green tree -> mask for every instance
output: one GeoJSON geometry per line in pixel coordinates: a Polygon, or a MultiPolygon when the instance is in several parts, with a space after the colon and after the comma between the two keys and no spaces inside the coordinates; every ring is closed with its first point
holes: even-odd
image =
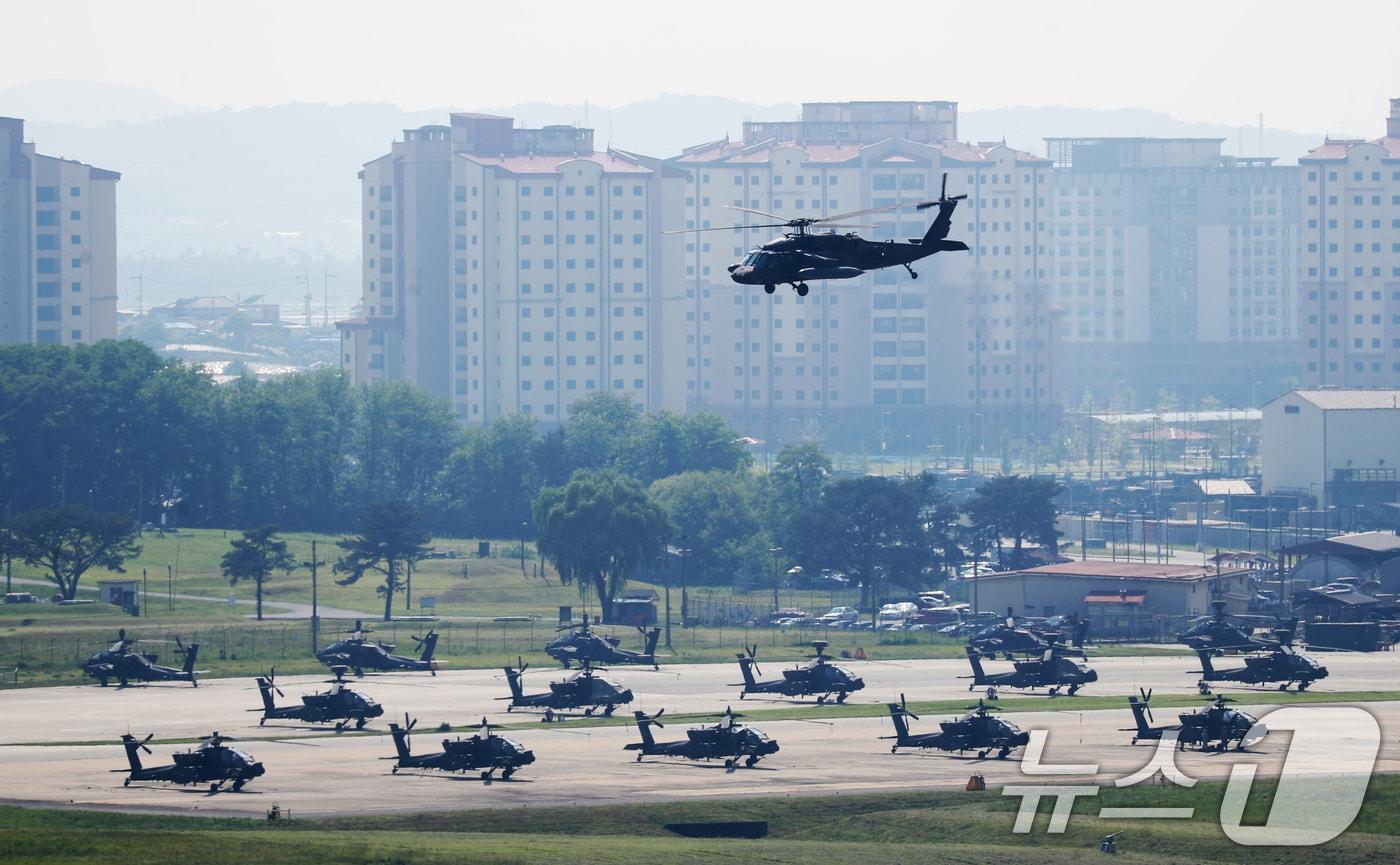
{"type": "Polygon", "coordinates": [[[80,579],[90,568],[99,567],[123,574],[125,562],[139,554],[141,549],[137,527],[128,515],[96,511],[84,506],[71,505],[30,511],[16,515],[8,525],[7,552],[31,566],[43,568],[64,599],[74,600],[80,579]]]}
{"type": "Polygon", "coordinates": [[[822,499],[807,519],[810,546],[822,566],[840,570],[861,585],[864,604],[874,605],[886,584],[894,583],[912,590],[922,588],[935,579],[935,571],[945,561],[956,557],[954,534],[955,510],[950,506],[932,474],[925,473],[909,478],[867,476],[837,480],[828,485],[822,499]]]}
{"type": "Polygon", "coordinates": [[[667,515],[636,481],[613,471],[583,470],[576,472],[564,486],[543,489],[534,505],[534,518],[539,530],[538,549],[554,566],[564,582],[577,582],[581,596],[592,589],[604,616],[609,615],[612,600],[625,586],[627,580],[642,564],[654,561],[662,553],[670,531],[667,515]]]}
{"type": "Polygon", "coordinates": [[[255,529],[243,531],[242,537],[231,542],[229,551],[224,554],[221,560],[222,574],[234,585],[243,580],[252,580],[255,586],[257,619],[261,621],[263,617],[263,596],[265,580],[277,569],[290,573],[296,566],[296,560],[289,554],[287,543],[277,537],[278,529],[275,525],[266,525],[255,529]]]}
{"type": "Polygon", "coordinates": [[[832,471],[832,463],[828,455],[816,443],[786,444],[778,453],[769,472],[764,479],[768,525],[775,541],[785,549],[788,558],[805,566],[814,565],[811,553],[803,544],[811,537],[806,531],[806,523],[819,502],[832,471]]]}
{"type": "Polygon", "coordinates": [[[464,434],[464,443],[448,459],[437,484],[441,501],[442,519],[451,531],[469,536],[503,538],[521,536],[523,525],[531,522],[533,500],[541,486],[535,462],[537,456],[535,422],[526,415],[516,414],[496,419],[485,428],[470,428],[464,434]]]}
{"type": "Polygon", "coordinates": [[[686,472],[657,480],[649,489],[651,496],[667,513],[676,537],[693,550],[690,562],[692,582],[728,586],[736,576],[755,576],[767,574],[765,558],[771,543],[762,527],[758,505],[758,484],[753,476],[745,472],[712,471],[708,472],[686,472]]]}
{"type": "Polygon", "coordinates": [[[415,507],[402,500],[386,500],[373,503],[364,508],[358,517],[355,536],[336,543],[344,552],[335,565],[336,572],[346,574],[336,583],[349,586],[371,571],[384,575],[384,583],[376,590],[385,597],[384,621],[389,621],[392,613],[393,596],[399,585],[401,569],[424,556],[428,551],[429,535],[419,527],[420,513],[415,507]]]}
{"type": "Polygon", "coordinates": [[[991,539],[1000,556],[1004,539],[1011,539],[1013,544],[1013,566],[1021,566],[1024,541],[1031,540],[1050,550],[1055,550],[1059,533],[1056,527],[1057,510],[1055,500],[1063,488],[1055,480],[1015,475],[1007,475],[987,479],[970,497],[964,508],[974,531],[983,538],[991,539]]]}
{"type": "Polygon", "coordinates": [[[630,398],[623,394],[611,391],[596,391],[571,404],[569,422],[565,425],[564,442],[567,464],[570,470],[617,468],[622,453],[635,434],[641,417],[641,412],[630,398]]]}

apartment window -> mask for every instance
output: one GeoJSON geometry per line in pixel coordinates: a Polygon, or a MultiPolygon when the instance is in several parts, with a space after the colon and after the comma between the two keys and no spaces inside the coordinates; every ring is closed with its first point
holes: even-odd
{"type": "Polygon", "coordinates": [[[36,202],[41,203],[57,202],[59,199],[58,188],[51,186],[43,186],[35,188],[35,198],[36,202]]]}

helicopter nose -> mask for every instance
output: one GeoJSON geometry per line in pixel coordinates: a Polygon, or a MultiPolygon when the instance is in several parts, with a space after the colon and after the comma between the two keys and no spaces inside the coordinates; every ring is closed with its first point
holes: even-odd
{"type": "Polygon", "coordinates": [[[620,701],[624,703],[629,703],[633,701],[633,693],[629,688],[620,694],[621,699],[620,701]]]}
{"type": "Polygon", "coordinates": [[[732,274],[741,266],[736,263],[728,266],[727,271],[732,274]]]}
{"type": "Polygon", "coordinates": [[[521,763],[526,765],[534,763],[535,758],[533,751],[525,750],[518,756],[521,763]]]}
{"type": "Polygon", "coordinates": [[[1091,669],[1087,671],[1086,681],[1091,682],[1096,682],[1098,678],[1096,671],[1091,669]]]}

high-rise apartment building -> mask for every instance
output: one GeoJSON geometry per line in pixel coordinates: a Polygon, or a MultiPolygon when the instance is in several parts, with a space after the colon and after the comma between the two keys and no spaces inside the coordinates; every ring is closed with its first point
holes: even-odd
{"type": "Polygon", "coordinates": [[[746,123],[743,141],[721,140],[688,148],[670,163],[686,172],[684,227],[698,229],[764,222],[732,208],[743,207],[793,217],[821,217],[896,204],[909,208],[855,219],[862,236],[880,241],[923,236],[930,217],[911,206],[937,197],[946,171],[949,194],[968,194],[955,213],[950,238],[969,243],[969,253],[943,253],[914,264],[917,280],[900,267],[878,271],[850,280],[817,283],[804,299],[782,286],[773,297],[729,281],[726,267],[777,233],[773,228],[746,228],[686,235],[684,341],[666,348],[683,354],[686,404],[718,411],[750,433],[781,442],[820,426],[822,433],[847,444],[909,449],[958,437],[987,449],[1003,435],[1032,435],[1053,413],[1049,302],[1043,287],[1049,162],[1002,145],[957,143],[955,103],[822,103],[805,105],[802,121],[746,123]]]}
{"type": "Polygon", "coordinates": [[[33,143],[25,143],[22,119],[0,117],[0,344],[22,342],[69,345],[116,337],[116,247],[115,186],[121,175],[80,162],[38,154],[33,143]]]}
{"type": "Polygon", "coordinates": [[[679,312],[681,238],[661,234],[681,221],[682,174],[659,161],[618,151],[596,152],[591,130],[565,126],[515,130],[511,118],[454,113],[450,125],[408,130],[391,152],[363,169],[364,288],[362,317],[341,323],[343,361],[359,380],[382,378],[412,380],[451,400],[457,415],[470,422],[483,422],[520,411],[547,422],[563,420],[574,399],[605,388],[629,394],[644,408],[683,407],[667,390],[666,357],[668,302],[679,312]]]}
{"type": "Polygon", "coordinates": [[[1310,385],[1350,387],[1394,387],[1400,384],[1400,99],[1391,99],[1385,137],[1369,141],[1328,139],[1299,161],[1303,173],[1301,196],[1304,225],[1302,231],[1303,381],[1310,385]]]}
{"type": "Polygon", "coordinates": [[[1188,405],[1208,396],[1243,405],[1256,395],[1282,390],[1297,371],[1298,321],[1298,168],[1274,165],[1272,159],[1222,157],[1220,139],[1060,138],[1046,140],[1054,168],[1048,217],[1053,229],[1046,242],[1056,305],[1062,311],[1058,338],[1061,394],[1068,405],[1078,404],[1086,394],[1100,407],[1127,388],[1135,405],[1153,405],[1160,391],[1172,391],[1188,405]]]}

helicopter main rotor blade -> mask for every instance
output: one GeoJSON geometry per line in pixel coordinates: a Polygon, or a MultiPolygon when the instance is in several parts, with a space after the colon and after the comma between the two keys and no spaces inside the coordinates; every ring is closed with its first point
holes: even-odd
{"type": "Polygon", "coordinates": [[[740,225],[713,227],[671,230],[661,232],[666,235],[707,232],[708,231],[733,231],[766,228],[779,228],[792,227],[788,221],[779,223],[750,225],[740,225]]]}
{"type": "Polygon", "coordinates": [[[761,216],[772,219],[783,220],[787,220],[788,218],[780,215],[755,209],[747,208],[739,206],[725,206],[725,209],[730,209],[761,216]]]}
{"type": "Polygon", "coordinates": [[[813,220],[814,224],[820,224],[825,225],[829,223],[839,222],[853,217],[896,210],[906,208],[919,206],[920,202],[905,202],[895,204],[832,215],[813,220]]]}

